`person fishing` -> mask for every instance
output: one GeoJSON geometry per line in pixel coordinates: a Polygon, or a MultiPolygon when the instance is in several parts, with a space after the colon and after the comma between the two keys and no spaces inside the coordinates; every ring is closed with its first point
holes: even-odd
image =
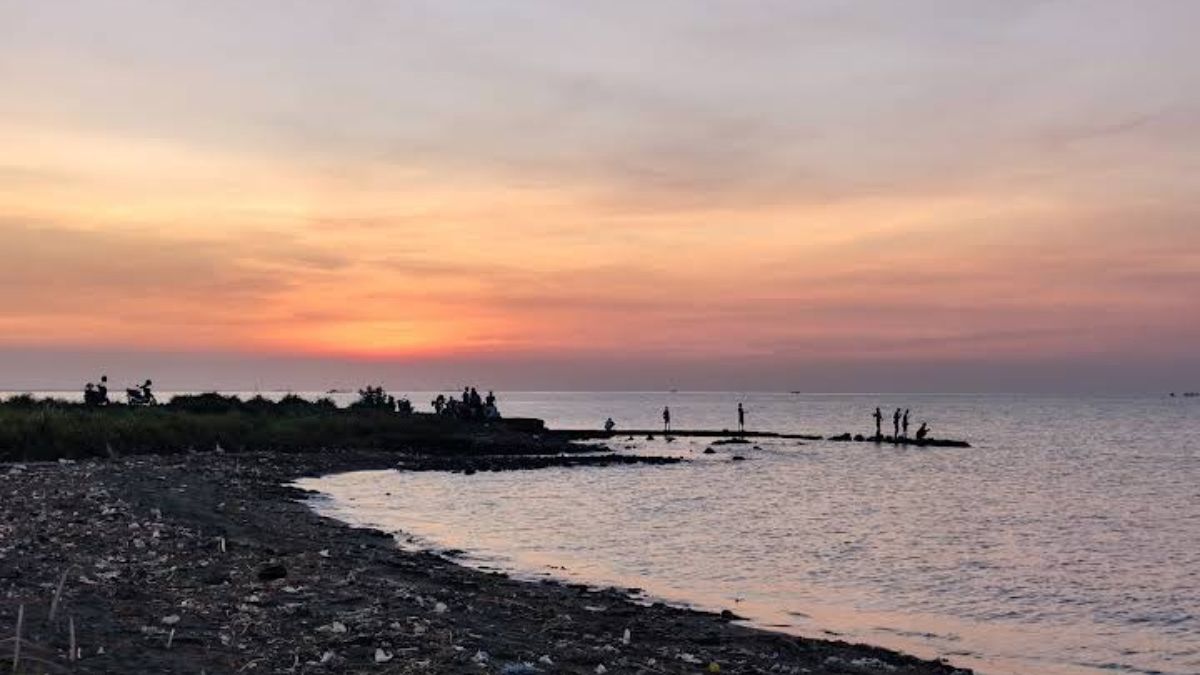
{"type": "Polygon", "coordinates": [[[740,401],[737,406],[737,411],[738,427],[739,433],[744,434],[745,430],[745,411],[742,403],[740,401]]]}
{"type": "Polygon", "coordinates": [[[664,433],[668,433],[670,430],[671,416],[669,408],[665,406],[663,410],[662,415],[664,426],[664,433]]]}
{"type": "Polygon", "coordinates": [[[918,441],[924,440],[927,436],[928,432],[927,424],[923,421],[916,432],[915,437],[918,441]]]}

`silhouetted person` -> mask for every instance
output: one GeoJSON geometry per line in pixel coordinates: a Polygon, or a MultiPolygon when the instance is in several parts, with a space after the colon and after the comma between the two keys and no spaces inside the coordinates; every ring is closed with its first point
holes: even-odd
{"type": "Polygon", "coordinates": [[[481,397],[475,388],[471,386],[470,391],[470,409],[472,417],[481,418],[484,412],[484,405],[481,397]]]}
{"type": "Polygon", "coordinates": [[[740,433],[744,433],[745,429],[745,413],[743,405],[740,401],[737,406],[738,429],[740,433]]]}
{"type": "Polygon", "coordinates": [[[877,407],[875,411],[873,416],[875,421],[876,427],[876,438],[881,437],[881,427],[883,416],[879,407],[877,407]]]}
{"type": "Polygon", "coordinates": [[[664,407],[662,414],[663,421],[664,425],[664,433],[670,432],[670,425],[671,417],[669,407],[664,407]]]}
{"type": "Polygon", "coordinates": [[[446,397],[440,393],[432,402],[432,406],[436,414],[441,415],[446,405],[446,397]]]}
{"type": "Polygon", "coordinates": [[[915,436],[917,440],[924,440],[928,433],[928,429],[926,423],[922,422],[920,426],[917,430],[915,436]]]}
{"type": "Polygon", "coordinates": [[[89,382],[85,384],[84,395],[84,404],[88,407],[98,405],[97,394],[94,383],[89,382]]]}
{"type": "Polygon", "coordinates": [[[462,398],[462,402],[464,406],[469,406],[471,401],[470,392],[470,387],[464,387],[462,398]]]}
{"type": "Polygon", "coordinates": [[[127,388],[126,393],[130,405],[152,405],[156,403],[151,389],[152,381],[148,379],[139,387],[131,388],[127,388]]]}
{"type": "Polygon", "coordinates": [[[893,438],[899,438],[899,429],[901,416],[901,412],[899,408],[897,408],[894,413],[893,418],[893,425],[894,429],[893,438]]]}
{"type": "Polygon", "coordinates": [[[496,399],[493,391],[489,390],[487,397],[485,399],[485,407],[495,407],[496,399]]]}
{"type": "Polygon", "coordinates": [[[97,387],[96,393],[97,403],[100,405],[106,405],[109,403],[108,396],[108,389],[107,385],[108,379],[106,375],[102,375],[99,385],[97,387]]]}
{"type": "Polygon", "coordinates": [[[606,432],[611,432],[616,427],[615,423],[611,417],[609,417],[604,424],[604,428],[606,432]]]}
{"type": "Polygon", "coordinates": [[[904,438],[908,438],[909,422],[909,410],[905,409],[902,419],[902,433],[904,438]]]}

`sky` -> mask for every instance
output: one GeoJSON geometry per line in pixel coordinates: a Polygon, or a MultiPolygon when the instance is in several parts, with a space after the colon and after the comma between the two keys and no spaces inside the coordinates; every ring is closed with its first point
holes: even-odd
{"type": "Polygon", "coordinates": [[[153,376],[162,388],[323,388],[379,381],[399,389],[455,388],[468,381],[496,389],[687,389],[842,391],[1055,391],[1142,392],[1200,389],[1200,157],[1200,2],[726,0],[430,2],[0,0],[0,389],[74,387],[104,371],[118,384],[153,376]]]}

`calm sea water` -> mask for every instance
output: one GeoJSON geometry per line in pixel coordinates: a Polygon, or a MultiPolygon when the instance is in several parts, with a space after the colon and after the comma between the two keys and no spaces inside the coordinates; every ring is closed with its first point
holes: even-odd
{"type": "Polygon", "coordinates": [[[644,588],[653,597],[710,608],[729,608],[761,626],[804,635],[831,636],[888,646],[993,673],[1200,673],[1200,400],[1156,398],[1063,398],[1020,396],[544,393],[502,396],[505,414],[541,416],[557,427],[598,427],[610,414],[622,428],[657,426],[662,405],[670,405],[676,428],[731,428],[737,401],[745,402],[750,429],[827,434],[870,431],[873,407],[911,407],[915,423],[927,419],[936,436],[970,440],[972,449],[905,449],[824,442],[762,441],[756,447],[726,446],[707,456],[704,441],[622,440],[612,446],[634,452],[688,456],[696,461],[675,466],[566,469],[470,475],[429,473],[357,472],[304,481],[324,494],[313,501],[316,510],[352,523],[381,527],[416,545],[462,549],[471,563],[530,576],[548,575],[577,581],[644,588]],[[744,462],[729,461],[733,452],[747,456],[744,462]]]}
{"type": "MultiPolygon", "coordinates": [[[[873,408],[911,407],[914,425],[927,420],[935,436],[970,440],[972,449],[914,449],[823,442],[759,441],[756,446],[725,446],[706,456],[704,440],[624,439],[609,445],[628,452],[687,456],[692,462],[674,466],[561,469],[472,475],[428,473],[357,472],[304,481],[304,486],[322,491],[313,508],[346,521],[394,531],[404,544],[467,551],[467,562],[530,577],[545,575],[597,584],[644,588],[649,596],[714,609],[728,608],[772,630],[874,643],[975,668],[985,673],[1200,673],[1200,399],[1004,396],[735,394],[731,393],[520,393],[500,396],[503,414],[544,417],[552,427],[598,427],[611,415],[621,428],[658,427],[662,407],[669,404],[676,428],[733,428],[737,401],[745,403],[750,429],[811,433],[871,432],[873,408]]],[[[426,408],[433,394],[415,393],[413,402],[426,408]]]]}

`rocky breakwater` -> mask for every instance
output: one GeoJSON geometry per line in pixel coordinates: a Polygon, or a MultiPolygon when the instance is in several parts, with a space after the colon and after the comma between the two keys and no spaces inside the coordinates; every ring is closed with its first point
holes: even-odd
{"type": "Polygon", "coordinates": [[[852,442],[901,445],[919,447],[934,447],[967,448],[973,447],[967,441],[947,439],[926,438],[922,439],[887,436],[865,436],[861,434],[853,435],[845,433],[840,435],[828,437],[827,441],[838,442],[852,442]]]}
{"type": "Polygon", "coordinates": [[[435,555],[400,551],[390,536],[318,517],[300,502],[307,495],[285,485],[299,476],[395,466],[395,453],[327,453],[313,454],[201,454],[0,466],[0,672],[50,672],[111,673],[160,672],[219,673],[684,673],[713,672],[927,674],[955,672],[953,668],[873,648],[785,636],[738,626],[733,618],[632,601],[624,591],[514,581],[502,575],[464,568],[435,555]]]}

